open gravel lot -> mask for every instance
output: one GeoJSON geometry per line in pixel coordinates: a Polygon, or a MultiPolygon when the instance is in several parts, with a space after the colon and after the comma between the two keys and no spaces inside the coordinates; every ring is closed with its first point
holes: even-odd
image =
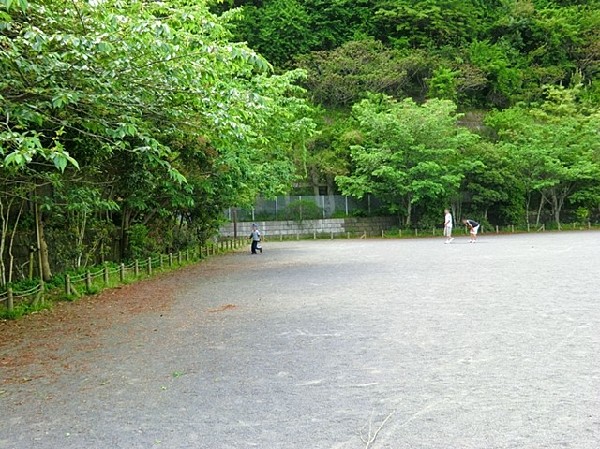
{"type": "Polygon", "coordinates": [[[527,235],[484,236],[474,245],[465,236],[446,246],[443,239],[361,240],[265,242],[263,254],[252,256],[245,251],[213,257],[193,267],[114,290],[17,321],[0,323],[0,449],[71,448],[349,449],[552,448],[597,449],[600,445],[600,232],[565,232],[527,235]]]}

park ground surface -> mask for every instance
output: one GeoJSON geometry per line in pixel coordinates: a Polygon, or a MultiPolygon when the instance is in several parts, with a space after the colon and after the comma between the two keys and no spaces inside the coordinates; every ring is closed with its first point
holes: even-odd
{"type": "Polygon", "coordinates": [[[564,448],[589,449],[600,447],[600,232],[566,232],[524,235],[484,236],[474,245],[464,236],[445,246],[442,239],[265,242],[263,254],[252,256],[245,251],[214,257],[179,271],[113,290],[16,321],[0,322],[0,449],[56,448],[67,449],[157,448],[264,449],[564,448]]]}

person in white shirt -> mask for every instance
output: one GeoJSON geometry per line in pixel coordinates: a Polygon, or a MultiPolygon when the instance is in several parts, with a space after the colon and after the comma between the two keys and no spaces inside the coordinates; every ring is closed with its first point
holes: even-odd
{"type": "Polygon", "coordinates": [[[251,233],[249,237],[251,240],[251,254],[257,254],[257,249],[261,249],[260,250],[262,254],[262,248],[259,248],[259,247],[261,240],[261,234],[256,224],[253,224],[252,227],[251,233]]]}
{"type": "Polygon", "coordinates": [[[444,220],[444,227],[443,234],[446,238],[446,239],[445,243],[449,243],[454,239],[452,236],[453,221],[452,216],[448,208],[444,210],[445,215],[444,220]]]}

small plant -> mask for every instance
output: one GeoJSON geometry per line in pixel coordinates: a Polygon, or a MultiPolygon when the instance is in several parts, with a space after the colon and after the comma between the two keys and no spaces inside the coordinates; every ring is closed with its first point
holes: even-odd
{"type": "Polygon", "coordinates": [[[364,210],[360,209],[356,209],[351,212],[351,216],[354,217],[366,217],[368,216],[368,212],[364,210]]]}
{"type": "Polygon", "coordinates": [[[341,218],[345,218],[349,215],[343,210],[336,210],[331,216],[330,218],[338,219],[341,218]]]}
{"type": "Polygon", "coordinates": [[[589,209],[581,207],[578,207],[576,211],[576,216],[579,223],[585,224],[589,222],[590,214],[590,213],[589,209]]]}
{"type": "Polygon", "coordinates": [[[18,319],[26,315],[48,309],[51,307],[51,303],[46,301],[46,302],[35,304],[28,304],[24,303],[15,305],[12,311],[4,310],[0,309],[0,319],[18,319]]]}

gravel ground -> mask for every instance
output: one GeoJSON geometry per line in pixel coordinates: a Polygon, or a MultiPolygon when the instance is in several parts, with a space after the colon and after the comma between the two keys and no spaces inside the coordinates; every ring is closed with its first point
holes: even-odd
{"type": "Polygon", "coordinates": [[[271,449],[560,448],[597,449],[600,445],[600,236],[598,232],[566,232],[524,235],[484,236],[474,245],[465,236],[446,246],[441,239],[265,242],[263,254],[252,256],[244,251],[212,258],[177,272],[117,289],[17,321],[0,323],[0,448],[19,449],[42,448],[150,448],[271,449]]]}

